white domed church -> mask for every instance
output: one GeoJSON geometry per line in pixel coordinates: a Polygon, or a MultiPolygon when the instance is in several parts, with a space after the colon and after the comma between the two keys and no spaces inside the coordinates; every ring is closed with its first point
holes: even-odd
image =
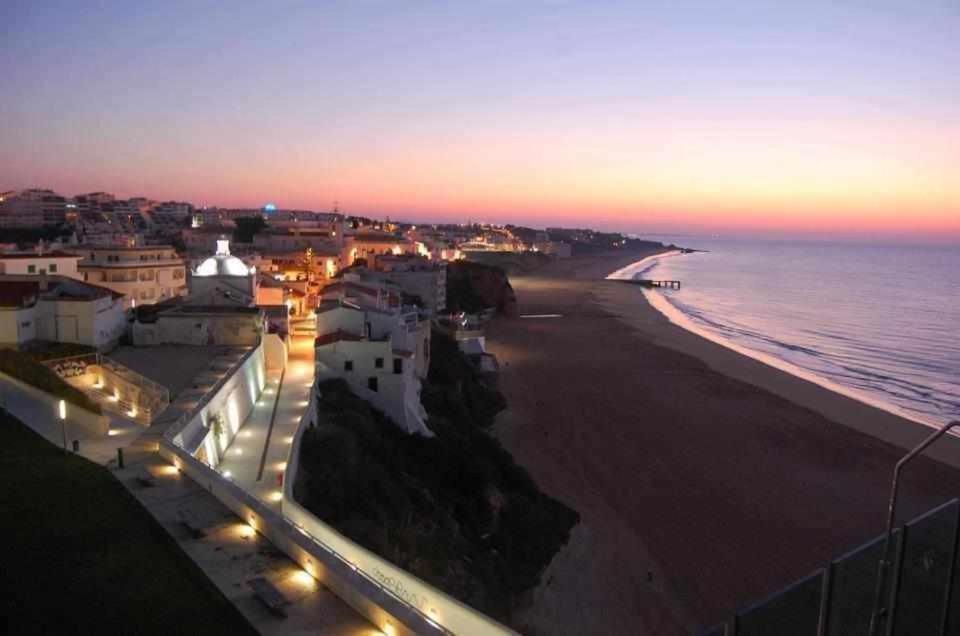
{"type": "Polygon", "coordinates": [[[255,267],[249,267],[240,259],[230,254],[229,240],[220,238],[217,242],[216,253],[202,262],[192,273],[189,285],[189,295],[187,300],[188,304],[215,305],[254,306],[256,297],[257,279],[255,267]]]}

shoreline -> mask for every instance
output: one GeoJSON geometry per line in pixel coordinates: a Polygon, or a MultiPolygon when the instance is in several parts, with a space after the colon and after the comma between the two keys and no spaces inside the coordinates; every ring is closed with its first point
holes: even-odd
{"type": "MultiPolygon", "coordinates": [[[[933,419],[907,410],[841,384],[775,356],[738,344],[695,324],[693,320],[677,307],[663,294],[657,290],[641,289],[650,304],[674,324],[694,334],[764,363],[779,370],[786,372],[840,394],[905,419],[936,429],[942,427],[946,422],[938,422],[933,419]]],[[[605,277],[609,280],[630,278],[638,271],[644,271],[649,268],[639,268],[645,265],[654,266],[662,259],[685,254],[677,250],[646,257],[637,262],[615,271],[605,277]]]]}
{"type": "MultiPolygon", "coordinates": [[[[560,314],[551,320],[497,318],[488,329],[487,348],[501,359],[501,387],[510,405],[496,423],[495,434],[544,491],[577,509],[583,521],[548,568],[529,608],[514,623],[535,633],[686,633],[717,623],[738,608],[763,598],[882,532],[891,470],[904,451],[862,431],[880,420],[895,430],[905,424],[922,438],[930,429],[833,392],[710,341],[669,322],[634,286],[603,280],[607,274],[663,252],[639,250],[569,258],[511,279],[523,314],[560,314]]],[[[960,472],[925,458],[913,465],[903,487],[901,519],[908,518],[960,494],[960,472]]]]}
{"type": "MultiPolygon", "coordinates": [[[[920,433],[911,427],[893,426],[887,420],[877,426],[865,425],[858,417],[853,428],[908,450],[912,449],[929,431],[941,428],[946,422],[937,422],[840,384],[773,355],[754,350],[726,339],[697,325],[662,293],[656,290],[640,288],[640,291],[648,304],[671,323],[684,331],[803,381],[817,386],[838,396],[852,400],[896,418],[924,427],[926,432],[920,433]]],[[[737,373],[735,366],[725,365],[717,371],[730,374],[821,412],[828,418],[838,416],[838,410],[812,394],[815,399],[799,399],[796,390],[784,390],[778,382],[756,382],[754,377],[748,378],[742,373],[737,373]]],[[[636,262],[611,272],[604,279],[611,280],[630,278],[637,271],[643,271],[664,258],[684,255],[679,249],[644,257],[636,262]]],[[[928,454],[949,465],[960,469],[960,444],[954,444],[952,448],[942,445],[928,449],[928,454]]],[[[951,436],[960,439],[960,434],[953,432],[951,436]]],[[[686,353],[688,348],[680,348],[686,353]]],[[[810,391],[802,391],[806,396],[810,391]]]]}

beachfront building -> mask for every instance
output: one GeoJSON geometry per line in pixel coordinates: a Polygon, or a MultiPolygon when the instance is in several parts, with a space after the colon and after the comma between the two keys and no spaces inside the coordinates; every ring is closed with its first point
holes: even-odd
{"type": "Polygon", "coordinates": [[[421,376],[418,372],[418,350],[425,358],[429,353],[429,322],[421,323],[416,312],[400,312],[360,306],[339,299],[324,302],[317,308],[316,375],[318,381],[335,377],[346,380],[352,391],[382,411],[402,430],[409,434],[434,435],[426,425],[426,413],[420,402],[421,376]]]}
{"type": "Polygon", "coordinates": [[[122,295],[109,289],[63,276],[42,275],[0,275],[0,344],[19,345],[35,340],[81,344],[104,350],[112,348],[126,331],[127,321],[122,295]]]}
{"type": "Polygon", "coordinates": [[[61,250],[44,251],[41,249],[33,252],[20,252],[0,253],[0,274],[25,275],[37,275],[46,274],[62,276],[79,280],[83,279],[78,270],[78,266],[81,256],[61,250]]]}
{"type": "Polygon", "coordinates": [[[167,299],[181,296],[186,293],[186,264],[169,245],[132,247],[104,246],[78,246],[77,250],[83,257],[77,268],[85,281],[110,288],[124,295],[127,307],[160,302],[167,299]]]}
{"type": "Polygon", "coordinates": [[[376,255],[370,264],[371,270],[365,277],[395,284],[405,293],[418,298],[425,313],[431,317],[440,314],[446,307],[447,265],[446,261],[435,261],[409,254],[397,255],[376,255]]]}

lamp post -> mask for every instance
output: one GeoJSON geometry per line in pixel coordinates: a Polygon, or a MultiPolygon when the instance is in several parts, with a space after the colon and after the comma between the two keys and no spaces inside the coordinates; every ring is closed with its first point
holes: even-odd
{"type": "Polygon", "coordinates": [[[876,636],[879,632],[881,622],[887,620],[889,615],[888,608],[883,602],[883,593],[890,565],[891,557],[890,553],[898,492],[900,474],[904,466],[950,430],[955,427],[960,426],[960,420],[955,420],[945,425],[930,435],[900,460],[895,465],[891,487],[884,547],[878,570],[876,591],[871,615],[869,631],[870,636],[876,636]]]}
{"type": "Polygon", "coordinates": [[[58,405],[58,414],[61,421],[62,432],[63,442],[63,448],[65,455],[67,452],[67,446],[66,423],[66,404],[65,400],[61,399],[58,405]]]}

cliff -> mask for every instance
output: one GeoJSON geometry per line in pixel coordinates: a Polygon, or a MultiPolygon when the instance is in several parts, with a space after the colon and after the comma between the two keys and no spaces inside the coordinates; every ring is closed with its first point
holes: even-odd
{"type": "Polygon", "coordinates": [[[447,271],[447,308],[452,311],[464,311],[470,313],[476,313],[491,307],[496,308],[498,313],[512,317],[516,316],[518,312],[515,294],[503,269],[479,263],[463,261],[449,263],[447,271]]]}

